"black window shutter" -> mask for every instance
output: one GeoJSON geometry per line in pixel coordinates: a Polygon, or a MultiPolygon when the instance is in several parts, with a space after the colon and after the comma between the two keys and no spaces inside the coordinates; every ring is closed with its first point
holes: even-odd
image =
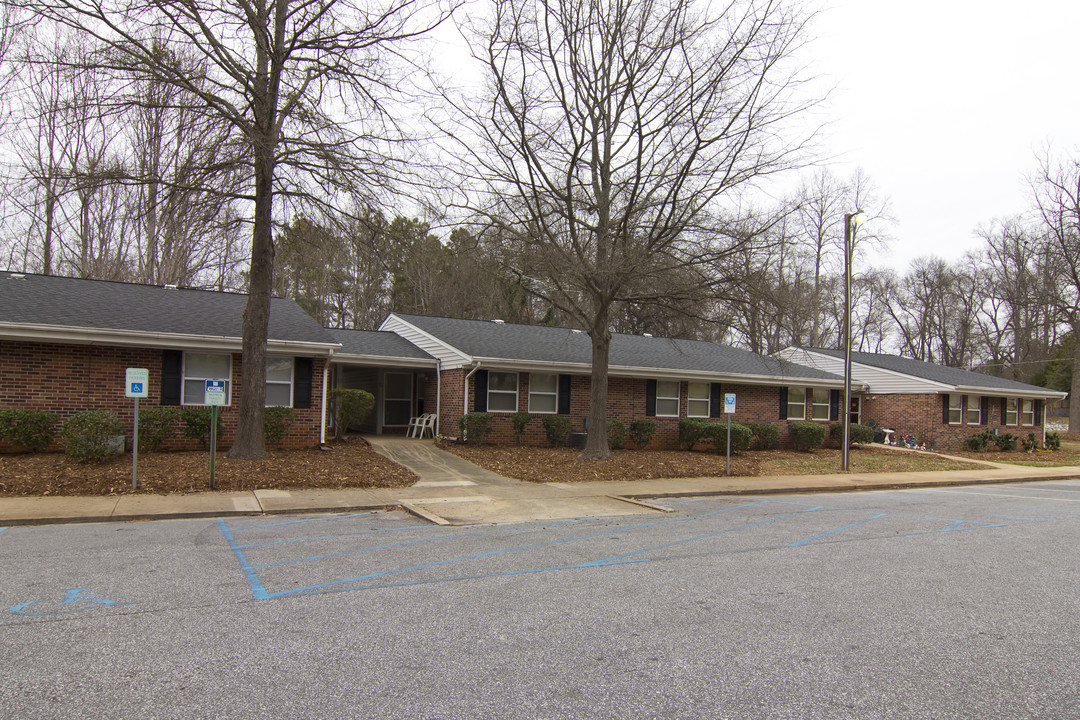
{"type": "Polygon", "coordinates": [[[986,396],[982,396],[981,401],[981,425],[988,425],[989,421],[989,398],[986,396]]]}
{"type": "Polygon", "coordinates": [[[571,376],[567,374],[560,374],[558,377],[558,388],[557,413],[561,415],[569,415],[571,411],[571,376]]]}
{"type": "Polygon", "coordinates": [[[162,350],[161,388],[160,393],[160,405],[180,405],[181,401],[182,366],[183,352],[178,350],[162,350]]]}
{"type": "Polygon", "coordinates": [[[1040,399],[1036,399],[1034,402],[1034,419],[1035,425],[1041,425],[1043,421],[1043,401],[1040,399]]]}
{"type": "Polygon", "coordinates": [[[832,389],[830,392],[830,420],[842,420],[840,412],[840,404],[841,392],[837,389],[832,389]]]}
{"type": "Polygon", "coordinates": [[[313,363],[312,358],[298,357],[294,359],[293,407],[300,409],[311,408],[312,398],[312,383],[313,363]]]}
{"type": "Polygon", "coordinates": [[[788,391],[787,387],[781,387],[779,390],[779,419],[786,420],[788,415],[788,391]]]}
{"type": "Polygon", "coordinates": [[[474,375],[474,411],[479,412],[487,412],[488,371],[483,369],[477,371],[474,375]]]}
{"type": "Polygon", "coordinates": [[[712,418],[718,418],[723,416],[724,400],[721,383],[710,383],[710,411],[709,416],[712,418]]]}
{"type": "Polygon", "coordinates": [[[645,415],[651,417],[656,415],[656,404],[657,382],[655,379],[648,379],[646,382],[646,408],[645,415]]]}
{"type": "Polygon", "coordinates": [[[943,402],[943,424],[949,424],[949,416],[950,394],[942,394],[943,402]]]}
{"type": "Polygon", "coordinates": [[[1004,426],[1007,424],[1007,398],[1000,398],[1000,424],[1004,426]]]}

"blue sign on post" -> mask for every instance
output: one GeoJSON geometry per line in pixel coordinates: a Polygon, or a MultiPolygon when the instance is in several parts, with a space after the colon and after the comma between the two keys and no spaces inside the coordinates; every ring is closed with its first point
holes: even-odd
{"type": "Polygon", "coordinates": [[[211,406],[222,406],[227,404],[226,380],[204,380],[204,404],[211,406]]]}
{"type": "Polygon", "coordinates": [[[724,414],[734,414],[736,411],[736,393],[726,393],[724,397],[724,414]]]}

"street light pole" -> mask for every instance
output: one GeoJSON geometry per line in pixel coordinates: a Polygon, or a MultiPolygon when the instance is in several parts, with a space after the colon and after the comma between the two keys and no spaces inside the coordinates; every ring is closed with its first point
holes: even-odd
{"type": "Polygon", "coordinates": [[[842,463],[841,471],[849,472],[850,426],[851,389],[851,356],[852,334],[851,324],[852,302],[852,229],[853,219],[859,213],[845,213],[844,218],[845,300],[844,307],[843,339],[845,352],[844,367],[844,399],[842,411],[843,418],[842,463]]]}

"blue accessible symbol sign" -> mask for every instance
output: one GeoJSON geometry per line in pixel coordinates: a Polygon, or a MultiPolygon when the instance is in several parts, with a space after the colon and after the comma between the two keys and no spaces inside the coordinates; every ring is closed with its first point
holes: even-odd
{"type": "Polygon", "coordinates": [[[736,411],[736,393],[726,393],[724,397],[724,414],[734,414],[736,411]]]}
{"type": "Polygon", "coordinates": [[[142,368],[127,368],[125,375],[125,396],[133,398],[148,398],[149,374],[148,369],[142,368]]]}
{"type": "Polygon", "coordinates": [[[132,602],[117,602],[103,598],[92,592],[87,588],[75,588],[67,591],[64,599],[58,604],[69,606],[76,605],[80,606],[61,610],[34,612],[26,609],[42,601],[36,600],[15,605],[8,610],[9,613],[31,616],[44,616],[75,613],[102,605],[107,606],[117,606],[133,604],[132,602]]]}

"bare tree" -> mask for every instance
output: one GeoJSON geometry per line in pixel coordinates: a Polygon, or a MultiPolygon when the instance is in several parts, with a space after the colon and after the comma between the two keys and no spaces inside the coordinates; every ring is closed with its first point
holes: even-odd
{"type": "Polygon", "coordinates": [[[380,54],[430,28],[444,16],[424,12],[424,0],[390,0],[386,6],[370,9],[350,0],[224,0],[215,3],[192,0],[27,0],[21,4],[38,17],[69,26],[96,39],[107,51],[107,67],[127,77],[143,76],[197,98],[204,111],[228,123],[243,140],[244,182],[235,196],[253,206],[252,238],[247,303],[243,318],[243,376],[238,431],[229,455],[238,458],[263,457],[265,354],[273,273],[275,198],[307,201],[325,206],[335,202],[340,192],[357,193],[386,183],[394,172],[387,148],[400,134],[389,121],[384,100],[394,84],[385,76],[380,54]],[[193,76],[159,50],[163,44],[196,59],[206,77],[193,76]]]}
{"type": "Polygon", "coordinates": [[[1054,159],[1048,151],[1040,160],[1040,169],[1031,181],[1035,202],[1054,255],[1060,264],[1061,280],[1055,287],[1054,303],[1069,326],[1074,340],[1073,371],[1070,399],[1069,432],[1080,432],[1080,342],[1075,341],[1080,335],[1080,159],[1073,157],[1054,159]]]}
{"type": "Polygon", "coordinates": [[[483,111],[472,116],[481,151],[472,156],[492,192],[484,214],[500,231],[523,285],[587,332],[593,345],[589,433],[583,459],[608,456],[606,432],[608,362],[613,306],[665,302],[672,306],[718,279],[708,268],[724,267],[721,257],[747,240],[723,223],[720,203],[730,191],[765,174],[792,165],[803,146],[798,139],[781,140],[786,121],[803,107],[793,99],[794,71],[790,62],[807,20],[782,2],[733,2],[717,14],[687,0],[525,0],[496,0],[481,54],[493,89],[483,111]]]}

